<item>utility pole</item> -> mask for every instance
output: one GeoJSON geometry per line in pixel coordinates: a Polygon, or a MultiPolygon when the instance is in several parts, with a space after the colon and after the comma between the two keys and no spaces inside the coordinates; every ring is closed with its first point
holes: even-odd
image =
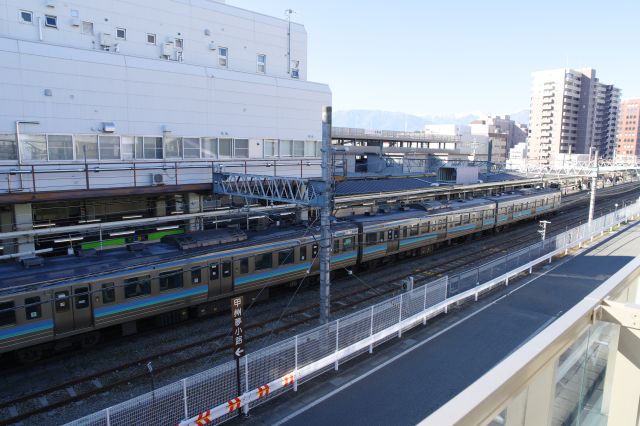
{"type": "Polygon", "coordinates": [[[595,205],[596,192],[597,180],[599,172],[598,152],[596,148],[595,153],[595,162],[596,170],[591,182],[590,202],[589,209],[588,219],[588,223],[590,226],[593,220],[595,205]]]}
{"type": "Polygon", "coordinates": [[[540,226],[540,230],[538,230],[538,234],[539,232],[541,236],[542,246],[544,249],[544,242],[546,238],[546,231],[547,225],[551,223],[552,222],[545,220],[543,220],[539,222],[540,226]]]}
{"type": "Polygon", "coordinates": [[[332,205],[333,197],[332,190],[331,149],[332,107],[328,106],[323,108],[322,123],[322,146],[321,150],[322,156],[321,164],[322,170],[322,178],[324,190],[320,212],[320,226],[321,228],[320,241],[320,323],[325,324],[329,322],[330,308],[330,259],[331,241],[330,218],[332,211],[332,205]]]}

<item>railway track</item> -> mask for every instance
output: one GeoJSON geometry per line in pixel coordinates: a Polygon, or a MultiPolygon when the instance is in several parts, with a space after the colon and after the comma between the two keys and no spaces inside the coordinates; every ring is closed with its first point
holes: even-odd
{"type": "MultiPolygon", "coordinates": [[[[153,373],[157,375],[208,357],[213,361],[227,356],[231,346],[229,333],[216,333],[197,341],[162,350],[150,355],[40,390],[0,403],[0,426],[13,424],[52,410],[66,406],[135,382],[148,381],[152,378],[144,366],[149,362],[154,362],[153,373]]],[[[530,232],[536,224],[526,224],[511,231],[506,231],[490,239],[489,246],[481,244],[490,238],[482,237],[471,242],[477,246],[460,255],[459,250],[463,245],[456,245],[439,252],[437,259],[428,259],[427,264],[402,275],[416,277],[418,284],[471,265],[480,261],[488,261],[490,257],[500,256],[510,249],[516,249],[538,239],[537,234],[530,232]]],[[[293,309],[287,313],[259,319],[249,323],[246,329],[249,345],[265,344],[273,337],[315,321],[318,304],[314,303],[293,309]]],[[[362,285],[353,290],[345,291],[332,297],[332,312],[337,313],[376,301],[386,295],[399,291],[398,272],[393,268],[386,272],[376,270],[374,278],[366,285],[362,285]]],[[[563,231],[567,224],[574,225],[578,217],[584,217],[584,211],[576,212],[576,207],[582,205],[588,197],[579,195],[567,198],[568,204],[572,206],[572,211],[553,221],[547,235],[554,235],[563,231]]],[[[611,190],[600,194],[598,212],[607,212],[615,202],[612,198],[639,191],[636,184],[621,190],[611,190]]],[[[425,258],[415,259],[425,264],[425,258]]]]}

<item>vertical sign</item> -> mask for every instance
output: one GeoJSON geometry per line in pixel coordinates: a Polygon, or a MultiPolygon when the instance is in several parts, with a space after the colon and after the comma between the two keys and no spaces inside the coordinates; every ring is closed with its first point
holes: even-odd
{"type": "Polygon", "coordinates": [[[244,343],[245,339],[243,317],[243,296],[231,298],[231,307],[233,327],[232,328],[233,349],[234,357],[237,360],[243,356],[245,352],[245,347],[244,343]]]}

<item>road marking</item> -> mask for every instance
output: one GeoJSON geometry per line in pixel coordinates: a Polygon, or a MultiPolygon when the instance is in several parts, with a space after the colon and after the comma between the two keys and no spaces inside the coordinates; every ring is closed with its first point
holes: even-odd
{"type": "Polygon", "coordinates": [[[571,258],[567,258],[560,261],[553,267],[536,276],[531,278],[517,287],[507,294],[480,308],[476,311],[461,319],[426,339],[379,365],[368,371],[364,374],[352,380],[338,388],[308,404],[287,416],[275,422],[274,425],[277,426],[285,423],[324,401],[341,392],[345,389],[385,367],[391,363],[404,356],[466,321],[500,301],[505,297],[509,295],[559,267],[567,262],[571,258]]]}

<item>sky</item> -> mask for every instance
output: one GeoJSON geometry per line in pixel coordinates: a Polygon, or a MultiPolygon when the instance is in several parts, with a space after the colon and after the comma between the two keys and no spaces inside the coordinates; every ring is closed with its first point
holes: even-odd
{"type": "Polygon", "coordinates": [[[569,67],[573,68],[594,67],[601,82],[621,87],[623,98],[640,97],[640,33],[638,29],[640,0],[537,0],[533,1],[471,0],[227,0],[228,4],[284,19],[284,9],[294,9],[293,20],[304,25],[308,35],[308,80],[330,84],[334,110],[366,109],[392,111],[418,115],[440,115],[481,111],[490,114],[513,113],[529,107],[531,76],[532,71],[569,67]]]}

